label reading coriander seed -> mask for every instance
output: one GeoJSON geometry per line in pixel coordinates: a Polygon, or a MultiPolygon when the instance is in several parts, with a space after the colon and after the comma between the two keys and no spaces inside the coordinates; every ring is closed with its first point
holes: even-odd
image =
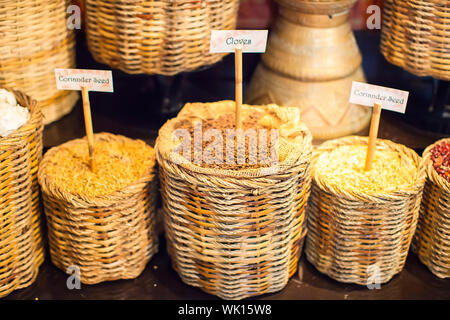
{"type": "Polygon", "coordinates": [[[353,82],[351,91],[350,100],[351,103],[358,104],[370,107],[373,107],[375,103],[381,105],[383,109],[401,113],[405,113],[408,99],[409,95],[409,92],[386,87],[378,86],[365,83],[357,82],[353,82]]]}
{"type": "Polygon", "coordinates": [[[114,92],[113,85],[112,71],[102,70],[71,69],[55,69],[56,82],[58,90],[82,90],[82,87],[86,87],[89,91],[106,92],[114,92]]]}

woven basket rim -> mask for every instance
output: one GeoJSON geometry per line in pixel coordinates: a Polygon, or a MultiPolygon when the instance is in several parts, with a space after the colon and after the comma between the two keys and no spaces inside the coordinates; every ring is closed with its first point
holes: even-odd
{"type": "Polygon", "coordinates": [[[30,135],[43,121],[43,115],[41,109],[38,104],[36,100],[32,99],[31,97],[20,91],[5,87],[0,87],[0,89],[4,89],[14,94],[16,98],[19,105],[28,109],[30,113],[30,117],[28,121],[22,126],[18,129],[6,137],[0,137],[0,146],[4,146],[16,144],[25,137],[30,135]]]}
{"type": "Polygon", "coordinates": [[[443,142],[446,142],[450,144],[450,138],[444,138],[437,141],[430,145],[424,150],[423,155],[423,161],[426,168],[427,176],[433,183],[437,185],[441,188],[445,190],[446,192],[450,193],[450,182],[449,182],[445,179],[434,169],[433,162],[430,158],[431,156],[431,150],[437,145],[443,142]]]}
{"type": "MultiPolygon", "coordinates": [[[[84,206],[88,207],[100,203],[104,203],[105,206],[109,203],[114,203],[136,193],[135,186],[140,185],[144,188],[152,180],[156,173],[155,162],[148,169],[142,176],[142,177],[123,188],[106,195],[91,196],[67,191],[54,184],[46,174],[45,165],[53,156],[56,152],[73,144],[83,143],[87,143],[86,137],[71,140],[48,150],[42,159],[38,174],[38,180],[43,192],[65,202],[72,203],[76,202],[77,207],[84,206]]],[[[104,132],[94,134],[95,139],[106,139],[128,141],[144,141],[140,139],[132,139],[121,135],[104,132]]],[[[154,156],[154,150],[152,147],[153,154],[154,156]]]]}
{"type": "Polygon", "coordinates": [[[314,168],[320,154],[328,148],[334,148],[341,145],[362,144],[368,144],[368,137],[358,136],[348,136],[341,138],[335,139],[325,142],[315,150],[312,158],[313,176],[314,183],[320,182],[320,188],[336,196],[340,196],[347,199],[358,201],[365,200],[363,201],[378,202],[381,200],[391,200],[404,199],[406,196],[416,194],[423,188],[426,176],[423,160],[415,151],[403,145],[384,139],[377,139],[377,145],[383,144],[388,147],[413,160],[418,170],[417,171],[414,184],[410,185],[408,189],[386,192],[369,193],[358,190],[344,190],[328,183],[315,172],[314,168]]]}
{"type": "Polygon", "coordinates": [[[356,0],[275,0],[278,4],[285,7],[289,9],[297,10],[301,8],[304,12],[323,15],[327,14],[331,14],[348,13],[353,5],[358,1],[356,0]]]}
{"type": "MultiPolygon", "coordinates": [[[[161,128],[155,144],[155,149],[157,162],[161,165],[165,162],[182,168],[185,170],[199,174],[218,177],[243,178],[241,179],[252,178],[257,178],[269,176],[282,173],[299,164],[306,161],[306,157],[312,150],[312,137],[311,133],[305,124],[301,122],[298,123],[298,131],[302,133],[302,137],[298,136],[288,144],[293,147],[284,161],[279,163],[277,167],[246,168],[242,169],[221,169],[204,167],[192,163],[181,156],[175,155],[175,160],[170,155],[173,143],[163,143],[162,141],[168,140],[173,130],[175,124],[183,118],[179,118],[180,115],[187,114],[192,107],[191,106],[200,104],[207,105],[213,105],[217,103],[235,104],[234,101],[226,100],[211,103],[197,103],[187,104],[176,118],[168,120],[161,128]]],[[[300,117],[298,108],[288,107],[281,107],[274,104],[270,104],[262,106],[258,106],[243,104],[242,108],[257,109],[261,107],[269,108],[267,107],[283,109],[300,117]]]]}

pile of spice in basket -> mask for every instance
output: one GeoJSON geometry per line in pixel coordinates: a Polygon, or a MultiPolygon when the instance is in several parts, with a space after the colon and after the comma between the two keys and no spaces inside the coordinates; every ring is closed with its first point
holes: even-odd
{"type": "Polygon", "coordinates": [[[242,129],[235,130],[235,103],[231,101],[221,101],[214,103],[197,103],[187,104],[175,119],[170,120],[161,128],[155,149],[159,165],[165,227],[172,264],[184,282],[226,299],[239,299],[282,290],[296,270],[306,230],[305,207],[310,188],[310,177],[309,164],[312,151],[311,135],[305,125],[301,123],[298,109],[281,107],[275,105],[259,106],[242,105],[242,129]]]}
{"type": "Polygon", "coordinates": [[[135,278],[140,275],[149,260],[157,250],[157,237],[154,231],[154,220],[156,197],[155,162],[153,149],[144,142],[112,134],[103,133],[95,135],[95,170],[91,169],[87,140],[83,139],[74,140],[49,150],[43,159],[39,172],[39,180],[42,189],[49,236],[51,258],[54,264],[65,271],[71,266],[78,266],[81,282],[91,284],[113,280],[135,278]]]}

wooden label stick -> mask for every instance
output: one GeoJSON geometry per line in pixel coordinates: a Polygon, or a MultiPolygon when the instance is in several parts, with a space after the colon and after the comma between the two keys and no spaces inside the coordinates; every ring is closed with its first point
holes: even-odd
{"type": "Polygon", "coordinates": [[[381,109],[384,109],[405,114],[409,93],[409,92],[386,87],[353,81],[349,101],[353,104],[357,104],[372,107],[373,105],[373,112],[371,121],[370,130],[367,153],[365,164],[365,171],[371,170],[375,152],[380,119],[381,109]]]}
{"type": "Polygon", "coordinates": [[[381,111],[381,105],[377,103],[374,103],[374,107],[371,121],[370,130],[366,160],[365,165],[365,171],[367,171],[371,170],[372,166],[373,159],[375,154],[376,144],[378,133],[380,119],[381,111]]]}
{"type": "Polygon", "coordinates": [[[90,167],[91,171],[95,173],[96,169],[94,159],[94,137],[92,120],[90,104],[89,97],[89,91],[87,87],[82,87],[82,92],[83,108],[85,124],[85,128],[88,141],[89,152],[90,160],[90,167]]]}
{"type": "Polygon", "coordinates": [[[236,129],[242,129],[242,112],[243,90],[243,72],[242,59],[243,57],[242,52],[242,48],[237,47],[235,50],[235,82],[236,80],[235,87],[236,93],[235,97],[236,103],[236,129]]]}
{"type": "Polygon", "coordinates": [[[70,69],[55,69],[55,77],[58,90],[71,90],[82,91],[83,110],[84,114],[85,126],[88,142],[90,162],[89,166],[92,172],[96,173],[96,167],[94,159],[94,137],[91,110],[89,99],[89,91],[104,92],[114,92],[113,83],[112,71],[104,70],[71,69],[70,69]]]}
{"type": "Polygon", "coordinates": [[[242,129],[242,116],[243,88],[242,53],[265,53],[267,42],[268,30],[211,30],[210,53],[235,53],[235,81],[236,93],[235,97],[236,105],[236,116],[235,123],[236,129],[242,129]]]}

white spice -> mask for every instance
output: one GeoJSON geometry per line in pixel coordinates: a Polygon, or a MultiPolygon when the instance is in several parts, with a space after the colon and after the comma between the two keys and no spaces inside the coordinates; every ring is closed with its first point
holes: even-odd
{"type": "Polygon", "coordinates": [[[13,133],[22,126],[29,120],[30,116],[28,109],[18,105],[14,95],[10,92],[4,89],[0,89],[0,137],[6,137],[13,133]]]}
{"type": "Polygon", "coordinates": [[[5,89],[0,89],[0,103],[6,103],[10,105],[15,106],[17,105],[17,102],[15,97],[13,93],[10,92],[5,89]]]}

